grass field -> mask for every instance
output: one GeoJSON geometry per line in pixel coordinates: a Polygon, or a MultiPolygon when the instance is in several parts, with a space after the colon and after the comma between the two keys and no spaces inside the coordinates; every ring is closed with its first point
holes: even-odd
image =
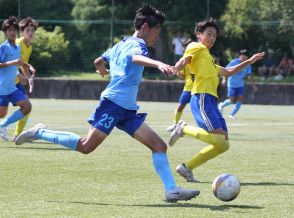
{"type": "MultiPolygon", "coordinates": [[[[197,184],[186,183],[180,176],[174,175],[179,186],[198,189],[202,192],[199,197],[188,202],[173,204],[168,204],[163,201],[164,194],[162,186],[153,168],[151,160],[151,153],[143,146],[124,133],[115,129],[109,138],[94,152],[87,156],[63,148],[63,147],[40,141],[16,147],[12,142],[0,142],[0,217],[137,217],[239,217],[294,217],[294,106],[265,106],[243,105],[236,121],[227,120],[231,141],[231,147],[229,151],[195,170],[194,173],[201,182],[197,184]],[[222,202],[215,198],[211,191],[211,184],[214,178],[221,173],[231,173],[237,175],[241,182],[241,192],[237,199],[231,202],[222,202]]],[[[43,100],[33,99],[33,110],[28,126],[43,122],[53,129],[73,131],[84,136],[89,128],[86,120],[96,105],[97,101],[43,100]]],[[[141,111],[148,112],[147,122],[167,141],[168,135],[165,129],[171,122],[175,103],[151,103],[141,102],[141,111]]],[[[173,171],[176,165],[188,159],[195,153],[203,148],[204,144],[190,138],[182,138],[168,153],[173,171]]],[[[183,117],[188,123],[194,123],[188,107],[183,117]]],[[[12,136],[14,125],[8,128],[9,136],[12,136]]],[[[231,108],[224,111],[225,117],[231,108]]]]}

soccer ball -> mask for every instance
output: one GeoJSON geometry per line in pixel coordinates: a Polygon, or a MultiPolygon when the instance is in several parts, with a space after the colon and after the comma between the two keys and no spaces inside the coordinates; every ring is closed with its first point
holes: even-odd
{"type": "Polygon", "coordinates": [[[217,199],[224,201],[231,201],[237,197],[239,195],[240,191],[241,188],[240,183],[237,177],[233,175],[229,174],[222,174],[220,175],[214,179],[212,186],[213,193],[217,199]]]}

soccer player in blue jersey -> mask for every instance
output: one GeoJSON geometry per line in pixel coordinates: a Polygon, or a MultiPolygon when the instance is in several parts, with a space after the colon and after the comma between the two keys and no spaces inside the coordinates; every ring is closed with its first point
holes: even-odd
{"type": "Polygon", "coordinates": [[[105,139],[111,132],[114,127],[121,129],[146,146],[152,151],[152,156],[154,168],[164,184],[165,191],[165,200],[168,202],[176,202],[180,200],[188,200],[198,195],[200,191],[194,190],[189,190],[177,187],[170,169],[166,152],[167,146],[163,140],[144,121],[147,114],[143,113],[136,113],[139,107],[136,102],[138,89],[142,76],[144,66],[157,68],[165,74],[171,75],[175,73],[174,68],[161,62],[149,58],[147,46],[152,45],[157,39],[165,18],[164,14],[151,6],[145,5],[137,11],[134,22],[135,30],[133,36],[125,38],[104,53],[94,61],[98,73],[103,76],[110,73],[112,79],[106,89],[102,92],[99,104],[88,120],[91,126],[87,136],[83,138],[71,132],[63,132],[47,130],[40,124],[20,134],[16,140],[16,144],[21,144],[31,140],[41,139],[59,144],[82,153],[87,154],[95,150],[105,139]],[[109,63],[110,71],[105,68],[105,63],[109,63]]]}
{"type": "Polygon", "coordinates": [[[16,87],[15,82],[18,69],[18,65],[19,66],[26,68],[30,66],[24,62],[20,58],[20,47],[15,43],[18,31],[18,26],[17,19],[12,16],[5,20],[2,25],[2,30],[6,36],[7,40],[3,42],[0,46],[0,118],[7,116],[9,102],[20,107],[20,109],[16,111],[11,115],[5,119],[1,120],[0,125],[0,134],[1,138],[8,142],[9,138],[6,131],[6,127],[12,123],[16,122],[21,119],[31,111],[31,104],[26,95],[16,87]]]}
{"type": "MultiPolygon", "coordinates": [[[[237,118],[235,116],[241,107],[244,97],[244,92],[245,84],[244,80],[247,76],[250,80],[251,78],[253,90],[255,92],[257,91],[257,87],[255,84],[254,77],[250,75],[252,74],[252,70],[251,65],[249,65],[236,74],[232,76],[228,77],[227,81],[226,78],[227,77],[223,77],[222,85],[226,85],[227,83],[227,96],[230,97],[223,102],[219,103],[219,110],[222,112],[224,108],[225,107],[232,104],[235,104],[233,109],[229,116],[229,118],[233,119],[237,118]]],[[[231,61],[225,68],[229,68],[239,64],[249,59],[249,54],[248,50],[244,49],[239,51],[239,58],[237,58],[231,61]]]]}

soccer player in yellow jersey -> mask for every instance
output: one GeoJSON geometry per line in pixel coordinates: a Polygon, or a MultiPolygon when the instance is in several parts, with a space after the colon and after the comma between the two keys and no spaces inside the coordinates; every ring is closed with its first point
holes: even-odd
{"type": "MultiPolygon", "coordinates": [[[[20,21],[19,25],[22,37],[16,40],[16,44],[20,45],[21,60],[25,62],[25,63],[29,63],[29,58],[32,52],[32,47],[31,43],[34,37],[36,31],[38,27],[38,23],[33,19],[30,17],[28,17],[20,21]]],[[[30,69],[26,68],[20,67],[21,73],[18,74],[16,82],[16,87],[24,93],[26,93],[23,85],[25,85],[28,83],[30,91],[29,90],[30,94],[33,90],[33,78],[36,72],[32,65],[30,65],[30,69]]],[[[27,122],[29,115],[28,113],[25,117],[17,122],[13,140],[22,132],[27,122]]]]}
{"type": "Polygon", "coordinates": [[[227,77],[237,73],[250,64],[252,64],[264,57],[264,52],[255,54],[247,60],[239,64],[226,69],[215,64],[213,56],[210,54],[209,49],[213,47],[219,31],[218,27],[214,20],[211,18],[197,24],[195,30],[195,34],[199,42],[193,42],[188,45],[182,58],[176,63],[175,67],[177,71],[181,71],[187,64],[190,68],[190,72],[195,74],[194,82],[191,94],[192,94],[190,105],[193,115],[198,127],[188,125],[183,121],[179,122],[172,133],[168,145],[173,146],[180,137],[187,135],[202,141],[208,144],[208,146],[204,148],[188,161],[177,166],[176,171],[189,182],[197,182],[193,175],[192,170],[209,160],[228,150],[229,146],[228,132],[225,120],[219,110],[217,102],[218,101],[217,88],[219,81],[218,75],[225,76],[227,77]]]}

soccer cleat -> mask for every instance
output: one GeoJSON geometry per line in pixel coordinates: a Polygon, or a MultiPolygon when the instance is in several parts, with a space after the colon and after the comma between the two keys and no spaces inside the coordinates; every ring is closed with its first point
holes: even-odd
{"type": "Polygon", "coordinates": [[[23,132],[18,136],[17,137],[15,141],[16,146],[17,145],[20,145],[27,142],[31,142],[35,140],[36,140],[36,134],[39,129],[43,129],[47,127],[43,124],[38,124],[33,127],[23,132]]]}
{"type": "Polygon", "coordinates": [[[221,113],[223,112],[223,103],[221,101],[218,105],[218,108],[221,113]]]}
{"type": "Polygon", "coordinates": [[[237,118],[233,115],[229,115],[228,117],[231,119],[235,120],[237,118]]]}
{"type": "Polygon", "coordinates": [[[0,135],[3,140],[8,141],[9,141],[9,138],[6,131],[6,127],[1,127],[0,125],[0,135]]]}
{"type": "Polygon", "coordinates": [[[168,143],[171,148],[176,142],[179,138],[183,137],[184,133],[183,135],[183,128],[186,124],[185,121],[181,120],[180,120],[178,124],[176,124],[175,128],[171,134],[170,138],[168,143]]]}
{"type": "Polygon", "coordinates": [[[200,182],[195,179],[191,170],[186,168],[185,164],[181,163],[183,164],[178,165],[176,168],[176,172],[186,179],[188,183],[189,182],[193,183],[200,182]]]}
{"type": "Polygon", "coordinates": [[[176,188],[172,190],[166,191],[165,196],[165,201],[168,203],[176,203],[178,201],[185,201],[190,200],[200,194],[200,191],[196,190],[190,190],[179,187],[176,188]]]}
{"type": "Polygon", "coordinates": [[[176,123],[168,127],[167,128],[166,130],[169,132],[172,132],[175,128],[177,124],[176,123]]]}

